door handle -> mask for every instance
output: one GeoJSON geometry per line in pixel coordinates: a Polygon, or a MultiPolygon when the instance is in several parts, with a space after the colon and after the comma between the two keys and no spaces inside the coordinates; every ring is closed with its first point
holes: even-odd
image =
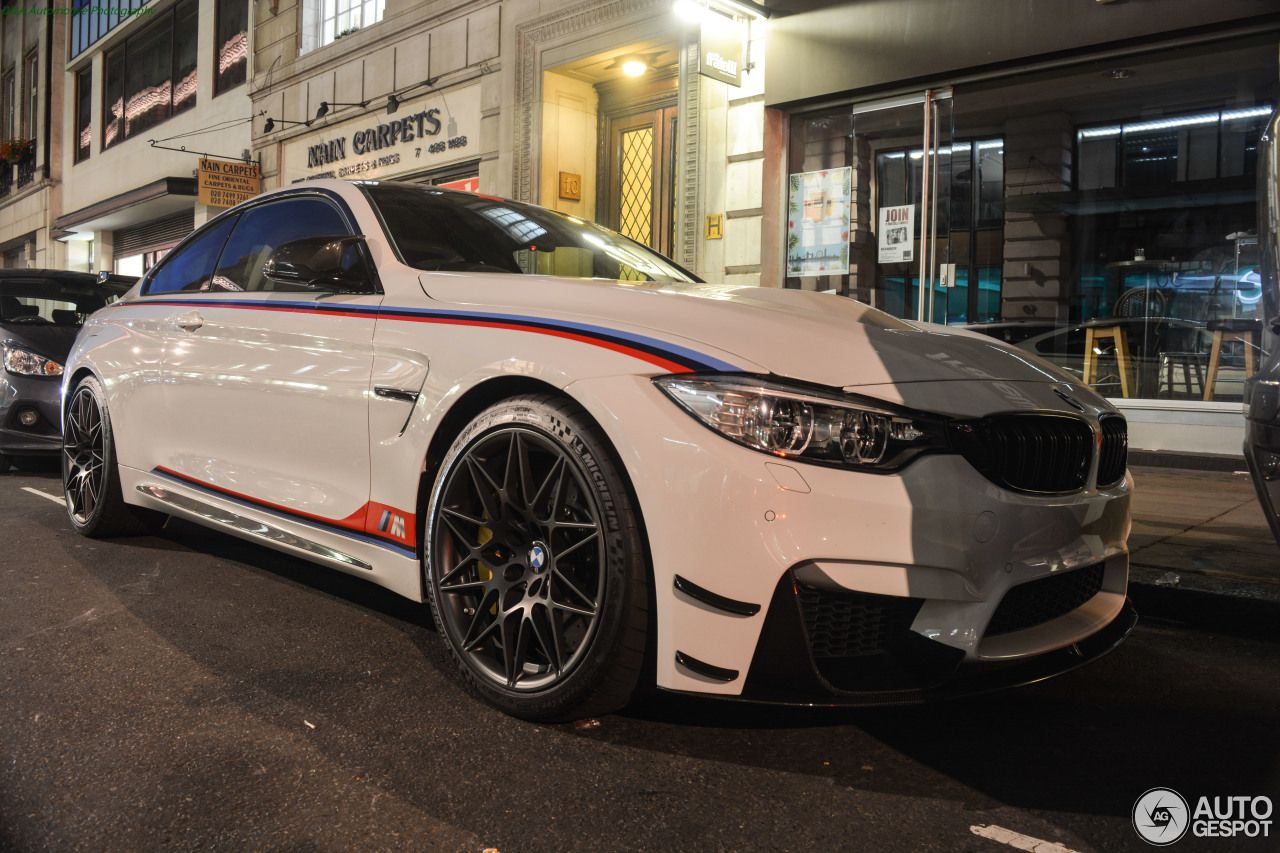
{"type": "Polygon", "coordinates": [[[170,318],[170,322],[174,325],[187,331],[193,331],[203,326],[203,320],[197,310],[192,310],[185,313],[170,318]]]}

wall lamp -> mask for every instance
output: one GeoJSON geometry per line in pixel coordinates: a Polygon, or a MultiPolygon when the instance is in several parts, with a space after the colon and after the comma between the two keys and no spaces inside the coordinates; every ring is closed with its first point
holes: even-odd
{"type": "Polygon", "coordinates": [[[265,133],[270,133],[274,131],[277,123],[287,125],[303,125],[309,127],[312,121],[296,121],[280,119],[280,121],[267,116],[263,131],[265,133]]]}
{"type": "Polygon", "coordinates": [[[402,90],[398,93],[392,93],[388,95],[387,106],[387,114],[390,115],[395,113],[400,106],[403,95],[408,92],[420,87],[433,87],[439,78],[437,77],[430,77],[425,80],[411,85],[402,90]]]}
{"type": "Polygon", "coordinates": [[[315,118],[320,119],[329,113],[331,107],[358,107],[363,108],[367,106],[367,101],[363,101],[358,103],[344,102],[335,102],[321,101],[319,108],[317,110],[315,118]]]}

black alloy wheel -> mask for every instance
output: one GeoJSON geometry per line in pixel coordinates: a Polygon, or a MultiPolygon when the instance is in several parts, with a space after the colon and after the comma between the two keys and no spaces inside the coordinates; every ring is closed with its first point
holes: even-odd
{"type": "Polygon", "coordinates": [[[75,388],[65,410],[62,459],[63,486],[69,520],[78,532],[91,538],[104,538],[123,535],[140,535],[151,532],[163,523],[164,516],[154,511],[126,504],[122,496],[111,425],[101,385],[93,377],[85,377],[75,388]]]}
{"type": "Polygon", "coordinates": [[[433,497],[428,528],[428,581],[437,624],[468,678],[485,697],[507,712],[533,719],[558,719],[617,710],[634,689],[642,662],[647,611],[647,569],[629,492],[596,428],[575,405],[551,398],[519,398],[488,409],[465,430],[446,457],[433,497]]]}

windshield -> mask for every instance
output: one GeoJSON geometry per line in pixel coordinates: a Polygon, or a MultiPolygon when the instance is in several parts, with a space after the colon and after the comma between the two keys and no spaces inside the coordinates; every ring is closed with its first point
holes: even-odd
{"type": "Polygon", "coordinates": [[[381,217],[389,237],[404,263],[424,271],[475,271],[649,282],[697,282],[697,278],[655,251],[593,223],[531,205],[456,191],[411,184],[370,183],[361,185],[381,217]]]}
{"type": "Polygon", "coordinates": [[[79,327],[89,315],[108,304],[117,301],[129,288],[128,284],[113,282],[99,283],[87,276],[84,283],[44,277],[0,278],[0,323],[8,325],[50,325],[79,327]]]}

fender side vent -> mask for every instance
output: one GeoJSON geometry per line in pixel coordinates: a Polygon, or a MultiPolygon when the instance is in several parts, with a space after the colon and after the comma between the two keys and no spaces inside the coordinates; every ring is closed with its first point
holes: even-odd
{"type": "Polygon", "coordinates": [[[692,657],[678,650],[675,655],[676,663],[696,674],[721,682],[729,682],[738,678],[740,671],[715,666],[692,657]]]}
{"type": "Polygon", "coordinates": [[[673,585],[675,589],[702,603],[719,610],[738,616],[751,617],[760,612],[761,605],[735,600],[716,594],[697,585],[675,574],[673,585]]]}

